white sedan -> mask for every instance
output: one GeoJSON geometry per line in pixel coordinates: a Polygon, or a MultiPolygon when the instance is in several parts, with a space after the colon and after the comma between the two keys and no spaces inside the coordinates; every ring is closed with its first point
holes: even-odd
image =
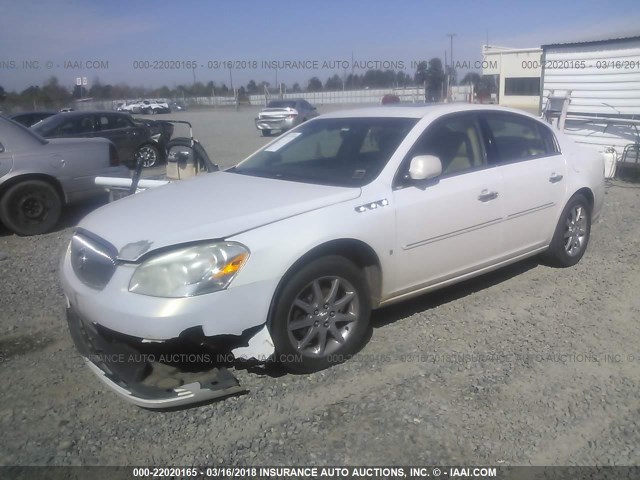
{"type": "Polygon", "coordinates": [[[477,105],[442,105],[438,106],[390,106],[339,112],[315,118],[279,137],[233,168],[160,187],[113,203],[89,215],[79,224],[63,261],[61,279],[69,303],[68,320],[75,343],[95,373],[124,398],[146,407],[165,407],[227,395],[241,388],[224,366],[240,358],[279,361],[292,371],[314,372],[345,360],[361,348],[370,328],[370,311],[472,277],[541,253],[561,268],[577,264],[587,249],[592,221],[600,213],[604,195],[603,161],[597,153],[583,149],[539,119],[515,110],[477,105]],[[170,364],[169,378],[158,379],[170,364]]]}
{"type": "Polygon", "coordinates": [[[166,102],[162,102],[155,100],[142,100],[131,103],[125,104],[118,107],[118,111],[122,111],[130,113],[154,114],[161,113],[170,113],[171,111],[170,107],[166,102]]]}

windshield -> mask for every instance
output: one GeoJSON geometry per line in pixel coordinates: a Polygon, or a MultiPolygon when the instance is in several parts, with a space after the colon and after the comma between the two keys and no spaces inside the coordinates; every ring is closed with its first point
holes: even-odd
{"type": "Polygon", "coordinates": [[[267,108],[295,108],[296,102],[294,101],[276,100],[278,101],[270,101],[267,106],[267,108]]]}
{"type": "Polygon", "coordinates": [[[395,150],[418,120],[411,118],[341,118],[315,120],[304,124],[281,137],[229,171],[235,173],[311,183],[339,186],[359,187],[367,184],[378,176],[395,150]]]}
{"type": "Polygon", "coordinates": [[[40,135],[45,135],[59,127],[66,117],[62,116],[64,115],[57,114],[44,119],[32,126],[31,125],[31,130],[35,132],[40,135]]]}

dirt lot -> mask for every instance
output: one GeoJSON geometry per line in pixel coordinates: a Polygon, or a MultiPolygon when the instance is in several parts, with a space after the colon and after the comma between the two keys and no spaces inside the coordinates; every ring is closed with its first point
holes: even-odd
{"type": "MultiPolygon", "coordinates": [[[[57,278],[58,262],[78,219],[95,206],[72,209],[58,232],[24,239],[0,230],[0,377],[3,384],[0,407],[0,465],[55,464],[178,464],[301,465],[308,464],[387,465],[391,464],[594,465],[636,465],[640,463],[640,325],[640,223],[637,215],[640,187],[618,181],[608,188],[604,213],[592,230],[592,239],[585,257],[577,267],[559,270],[531,261],[374,313],[374,335],[359,356],[346,364],[312,375],[287,375],[275,368],[255,372],[237,371],[249,394],[182,410],[163,412],[143,410],[121,401],[95,378],[75,352],[64,321],[64,300],[57,278]]],[[[253,111],[233,112],[187,112],[172,117],[190,118],[196,123],[196,133],[214,159],[224,165],[232,164],[265,142],[252,125],[253,111]]]]}

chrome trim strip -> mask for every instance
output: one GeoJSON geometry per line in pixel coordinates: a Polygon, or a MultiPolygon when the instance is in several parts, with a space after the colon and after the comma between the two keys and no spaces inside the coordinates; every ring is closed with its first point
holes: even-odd
{"type": "Polygon", "coordinates": [[[403,250],[407,250],[450,238],[467,233],[483,228],[497,224],[504,220],[500,217],[495,219],[479,224],[469,227],[434,237],[409,244],[403,246],[403,250]]]}
{"type": "Polygon", "coordinates": [[[551,202],[546,204],[535,207],[508,215],[506,220],[508,220],[532,213],[533,213],[552,207],[556,205],[556,203],[555,202],[551,202]]]}

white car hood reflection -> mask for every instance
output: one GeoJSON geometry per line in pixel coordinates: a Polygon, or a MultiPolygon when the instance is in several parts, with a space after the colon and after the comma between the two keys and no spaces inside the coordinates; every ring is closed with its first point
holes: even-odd
{"type": "Polygon", "coordinates": [[[323,207],[357,198],[361,192],[360,188],[335,187],[271,179],[224,172],[216,172],[156,188],[122,199],[98,209],[83,220],[78,226],[105,239],[118,250],[120,260],[135,261],[146,252],[181,243],[224,238],[296,215],[323,207]]]}

